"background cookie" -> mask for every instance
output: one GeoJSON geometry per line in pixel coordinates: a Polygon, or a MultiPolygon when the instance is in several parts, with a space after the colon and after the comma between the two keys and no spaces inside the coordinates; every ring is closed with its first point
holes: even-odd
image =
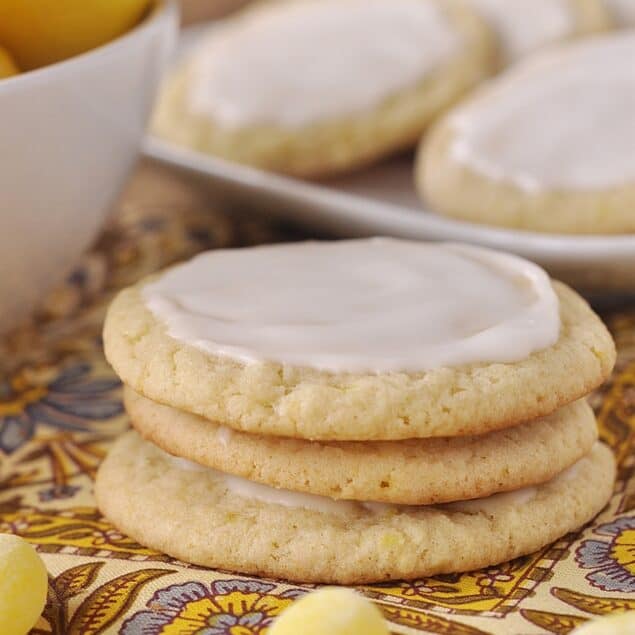
{"type": "Polygon", "coordinates": [[[397,0],[387,3],[380,0],[304,0],[300,2],[278,2],[251,9],[216,27],[207,44],[168,79],[155,114],[153,128],[156,134],[176,143],[237,162],[294,175],[316,177],[349,170],[401,148],[414,145],[430,119],[486,75],[494,64],[492,37],[477,16],[453,0],[397,0]]]}
{"type": "Polygon", "coordinates": [[[139,286],[120,292],[110,307],[104,329],[105,354],[121,378],[136,391],[153,400],[247,432],[322,440],[393,440],[417,437],[481,434],[547,414],[587,394],[607,377],[615,361],[614,343],[603,324],[580,296],[562,284],[554,283],[560,301],[561,333],[555,345],[534,353],[520,363],[479,364],[414,373],[355,374],[326,372],[271,363],[245,364],[228,357],[216,357],[169,337],[164,327],[145,306],[139,286]]]}
{"type": "MultiPolygon", "coordinates": [[[[180,469],[161,451],[131,431],[117,441],[99,469],[94,489],[100,509],[111,522],[140,543],[191,563],[305,582],[354,583],[411,578],[476,569],[529,553],[588,522],[610,499],[616,466],[611,451],[599,442],[589,454],[560,476],[534,489],[439,507],[374,508],[341,501],[323,511],[294,507],[246,498],[229,490],[220,472],[180,469]]],[[[266,488],[275,497],[278,490],[266,488]]]]}
{"type": "Polygon", "coordinates": [[[629,27],[635,25],[635,0],[603,0],[604,3],[616,24],[621,27],[629,27]]]}
{"type": "Polygon", "coordinates": [[[425,138],[420,147],[416,171],[417,186],[427,209],[469,221],[544,232],[587,234],[635,233],[635,165],[632,160],[632,149],[635,145],[635,128],[632,124],[632,113],[635,108],[635,69],[623,60],[635,58],[635,36],[634,32],[620,31],[613,34],[589,39],[539,53],[483,86],[476,94],[444,117],[425,138]]]}
{"type": "Polygon", "coordinates": [[[420,505],[482,497],[547,481],[578,460],[590,450],[597,438],[596,422],[592,410],[584,400],[577,401],[544,418],[480,437],[459,437],[387,442],[315,442],[243,433],[151,401],[126,388],[125,403],[133,425],[142,436],[169,453],[216,469],[275,487],[311,493],[338,499],[368,500],[403,504],[420,505]]]}
{"type": "Polygon", "coordinates": [[[468,0],[468,4],[478,11],[498,36],[500,52],[503,64],[514,62],[541,47],[577,36],[584,35],[608,28],[611,24],[609,13],[600,0],[468,0]]]}

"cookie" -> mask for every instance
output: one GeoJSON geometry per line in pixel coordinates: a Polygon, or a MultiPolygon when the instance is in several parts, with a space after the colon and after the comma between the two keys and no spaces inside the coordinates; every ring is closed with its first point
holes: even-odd
{"type": "Polygon", "coordinates": [[[419,437],[481,434],[545,415],[589,393],[609,375],[615,360],[614,343],[601,321],[577,294],[559,282],[553,285],[542,269],[520,258],[463,245],[439,245],[391,239],[372,239],[285,245],[208,252],[117,295],[108,312],[104,332],[105,353],[121,379],[144,397],[246,432],[319,440],[395,440],[419,437]]]}
{"type": "Polygon", "coordinates": [[[502,63],[509,64],[542,47],[567,39],[603,30],[611,26],[612,21],[606,8],[600,0],[468,0],[468,4],[478,11],[498,36],[502,63]]]}
{"type": "Polygon", "coordinates": [[[635,166],[632,155],[635,139],[632,115],[635,105],[635,68],[623,60],[635,58],[635,32],[619,31],[544,51],[520,64],[487,84],[437,123],[420,147],[416,171],[416,181],[425,206],[433,211],[469,221],[535,231],[570,234],[614,234],[635,232],[635,166]]]}
{"type": "Polygon", "coordinates": [[[168,79],[160,97],[152,126],[156,135],[175,143],[229,160],[296,176],[320,177],[350,170],[405,147],[414,146],[429,121],[490,72],[494,64],[494,41],[482,20],[455,0],[302,0],[291,2],[271,2],[247,10],[215,27],[200,47],[168,79]]]}
{"type": "Polygon", "coordinates": [[[635,26],[635,4],[634,0],[602,0],[610,13],[615,23],[620,27],[630,27],[635,26]]]}
{"type": "Polygon", "coordinates": [[[351,584],[411,578],[476,569],[527,554],[582,526],[600,511],[611,495],[616,466],[610,449],[598,442],[586,457],[546,484],[488,498],[430,507],[402,507],[353,503],[281,491],[209,470],[194,470],[181,465],[133,431],[118,439],[99,469],[94,489],[101,512],[118,528],[142,544],[190,563],[297,581],[351,584]]]}
{"type": "Polygon", "coordinates": [[[542,419],[478,437],[461,437],[385,442],[315,442],[277,437],[268,437],[239,432],[193,415],[153,402],[126,388],[125,403],[133,425],[140,435],[169,453],[206,466],[270,486],[321,495],[336,499],[368,500],[398,504],[423,505],[488,496],[495,493],[517,489],[549,480],[587,454],[597,439],[597,428],[592,410],[584,400],[577,401],[542,419]]]}

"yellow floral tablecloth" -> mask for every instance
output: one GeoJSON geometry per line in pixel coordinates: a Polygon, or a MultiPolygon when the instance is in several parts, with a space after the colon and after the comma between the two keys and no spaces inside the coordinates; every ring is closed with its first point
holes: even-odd
{"type": "MultiPolygon", "coordinates": [[[[34,634],[79,635],[115,633],[130,635],[264,635],[274,616],[309,588],[187,565],[136,544],[105,521],[95,507],[91,486],[95,472],[112,439],[128,426],[122,409],[120,384],[103,358],[100,333],[105,307],[116,290],[163,266],[206,248],[294,238],[274,227],[230,219],[212,210],[201,193],[191,194],[183,184],[166,184],[165,175],[126,199],[101,238],[60,288],[45,301],[35,320],[0,342],[0,532],[18,533],[37,547],[50,572],[49,599],[34,634]]],[[[587,619],[617,610],[635,609],[635,308],[621,307],[604,315],[618,343],[619,361],[611,382],[591,399],[600,421],[602,437],[614,448],[620,464],[619,477],[612,502],[592,524],[533,555],[481,571],[462,575],[447,575],[418,581],[361,587],[360,591],[377,602],[385,613],[393,633],[435,633],[449,635],[567,633],[587,619]]]]}

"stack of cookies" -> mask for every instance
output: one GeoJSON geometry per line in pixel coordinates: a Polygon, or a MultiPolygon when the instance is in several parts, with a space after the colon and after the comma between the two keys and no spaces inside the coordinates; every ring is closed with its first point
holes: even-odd
{"type": "Polygon", "coordinates": [[[471,570],[530,553],[590,521],[611,497],[615,468],[611,452],[597,440],[596,422],[584,396],[608,377],[615,359],[614,343],[601,321],[577,294],[525,259],[459,244],[425,244],[387,238],[274,246],[208,252],[122,292],[113,302],[105,326],[105,353],[124,383],[126,404],[134,428],[117,441],[97,474],[96,495],[101,510],[119,528],[143,544],[191,563],[305,582],[359,583],[471,570]]]}

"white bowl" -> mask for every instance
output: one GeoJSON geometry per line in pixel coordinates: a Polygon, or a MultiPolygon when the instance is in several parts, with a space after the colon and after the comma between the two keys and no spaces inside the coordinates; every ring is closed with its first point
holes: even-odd
{"type": "Polygon", "coordinates": [[[103,46],[65,61],[0,81],[0,332],[11,328],[27,315],[46,291],[62,279],[99,232],[135,160],[162,71],[175,41],[178,27],[178,10],[172,1],[162,0],[142,23],[124,35],[103,46]]]}

